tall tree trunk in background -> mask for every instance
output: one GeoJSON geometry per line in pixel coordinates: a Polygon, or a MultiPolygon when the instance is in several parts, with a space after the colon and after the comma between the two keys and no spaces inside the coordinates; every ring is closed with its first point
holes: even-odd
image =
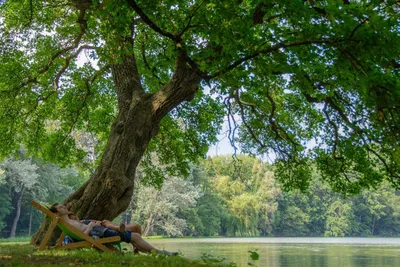
{"type": "Polygon", "coordinates": [[[13,238],[14,238],[16,234],[17,223],[18,223],[20,216],[21,210],[22,198],[24,190],[24,188],[22,188],[18,195],[17,193],[17,202],[16,215],[15,215],[11,229],[10,236],[8,237],[13,238]]]}
{"type": "Polygon", "coordinates": [[[376,219],[374,215],[372,215],[372,221],[371,234],[374,235],[375,223],[376,219]]]}
{"type": "MultiPolygon", "coordinates": [[[[177,57],[176,70],[169,82],[155,93],[151,94],[145,92],[140,83],[140,77],[138,73],[135,58],[132,54],[131,56],[124,56],[122,62],[112,65],[112,72],[118,100],[119,113],[111,128],[109,139],[101,161],[94,174],[85,184],[63,202],[72,204],[72,210],[82,219],[112,220],[128,207],[133,193],[136,169],[151,139],[157,134],[160,121],[171,110],[184,101],[192,98],[198,88],[201,79],[197,72],[188,67],[183,55],[177,57]]],[[[31,243],[39,245],[47,227],[43,223],[39,230],[32,238],[31,243]]]]}
{"type": "Polygon", "coordinates": [[[148,236],[150,232],[154,221],[157,216],[157,214],[156,213],[152,213],[148,219],[146,221],[146,225],[145,232],[144,230],[143,236],[148,236]]]}
{"type": "Polygon", "coordinates": [[[32,220],[33,210],[32,206],[31,206],[30,211],[29,224],[28,235],[30,238],[31,234],[32,220]]]}

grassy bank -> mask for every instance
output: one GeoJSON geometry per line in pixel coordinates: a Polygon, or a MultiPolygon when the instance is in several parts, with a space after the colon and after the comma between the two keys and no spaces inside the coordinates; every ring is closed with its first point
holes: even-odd
{"type": "Polygon", "coordinates": [[[92,249],[58,250],[50,250],[40,251],[33,249],[33,247],[25,242],[15,243],[17,242],[8,242],[4,243],[0,243],[0,266],[52,266],[56,265],[61,266],[133,266],[161,266],[159,267],[174,266],[232,266],[232,264],[228,265],[220,263],[216,260],[209,259],[205,261],[194,261],[184,258],[184,256],[173,256],[169,257],[162,255],[134,255],[130,252],[120,253],[102,253],[92,249]]]}

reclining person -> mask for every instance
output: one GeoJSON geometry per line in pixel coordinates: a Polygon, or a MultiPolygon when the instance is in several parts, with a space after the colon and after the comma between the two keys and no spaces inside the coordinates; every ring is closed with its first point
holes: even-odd
{"type": "Polygon", "coordinates": [[[159,250],[155,248],[147,242],[143,240],[140,234],[133,232],[129,230],[121,232],[105,227],[101,225],[102,221],[92,221],[87,224],[81,222],[77,220],[71,220],[68,215],[70,213],[67,208],[67,207],[58,203],[54,203],[49,209],[49,210],[57,215],[64,220],[84,233],[84,234],[91,235],[95,232],[97,233],[101,233],[103,237],[121,236],[121,240],[127,243],[131,243],[133,247],[144,253],[150,253],[153,251],[164,254],[169,255],[177,255],[177,252],[170,252],[163,250],[159,250]]]}
{"type": "Polygon", "coordinates": [[[138,224],[127,224],[129,225],[120,224],[119,226],[115,224],[108,220],[99,221],[95,220],[79,220],[77,216],[71,211],[70,212],[70,207],[67,206],[68,211],[69,211],[68,215],[69,219],[79,221],[83,223],[88,224],[92,221],[95,222],[100,222],[103,227],[107,228],[121,232],[123,232],[126,230],[128,230],[138,234],[142,235],[142,230],[140,225],[138,224]]]}

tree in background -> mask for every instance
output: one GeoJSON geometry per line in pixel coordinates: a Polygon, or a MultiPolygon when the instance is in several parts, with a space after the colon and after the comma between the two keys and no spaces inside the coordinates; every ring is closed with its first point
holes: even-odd
{"type": "Polygon", "coordinates": [[[0,231],[2,231],[6,226],[6,224],[5,219],[8,214],[10,214],[13,208],[12,208],[10,195],[9,194],[9,190],[7,190],[6,186],[5,188],[1,182],[0,185],[0,203],[2,203],[0,207],[0,231]]]}
{"type": "Polygon", "coordinates": [[[351,202],[343,201],[338,199],[330,205],[327,211],[326,217],[326,221],[325,236],[337,237],[339,236],[344,237],[352,232],[354,216],[353,208],[351,202]]]}
{"type": "Polygon", "coordinates": [[[186,228],[183,235],[202,236],[226,235],[223,229],[223,222],[228,221],[232,216],[226,205],[226,201],[217,194],[214,186],[209,176],[207,176],[206,171],[201,165],[193,166],[192,165],[191,176],[193,184],[201,189],[201,196],[197,201],[196,206],[184,209],[181,210],[178,216],[186,220],[186,228]]]}
{"type": "Polygon", "coordinates": [[[134,215],[133,221],[141,223],[143,226],[143,235],[146,236],[152,232],[154,228],[169,236],[181,236],[186,226],[186,220],[178,217],[179,211],[195,205],[197,200],[201,195],[200,189],[192,184],[190,180],[183,180],[177,177],[166,177],[165,181],[160,189],[155,188],[151,186],[140,185],[138,192],[137,205],[134,215]]]}
{"type": "Polygon", "coordinates": [[[9,188],[11,193],[12,197],[16,199],[16,206],[14,207],[15,213],[10,233],[10,238],[16,237],[15,236],[18,222],[20,218],[22,202],[24,195],[31,193],[31,194],[40,193],[37,195],[41,195],[46,193],[43,188],[38,186],[38,180],[39,176],[36,171],[37,167],[32,161],[28,159],[24,160],[16,160],[6,159],[0,166],[2,168],[5,170],[3,179],[9,188]]]}
{"type": "MultiPolygon", "coordinates": [[[[37,214],[35,215],[30,203],[33,200],[51,203],[60,202],[74,190],[72,189],[78,187],[84,182],[78,179],[79,175],[76,170],[69,168],[62,168],[57,165],[46,163],[44,164],[37,160],[25,159],[15,160],[17,159],[7,159],[0,163],[0,169],[2,169],[0,184],[0,197],[2,205],[0,212],[0,228],[6,228],[10,234],[9,237],[15,237],[17,232],[29,236],[32,231],[32,227],[36,230],[39,223],[43,218],[37,214]],[[75,184],[71,187],[69,184],[75,184]]],[[[21,152],[22,157],[24,152],[21,152]]]]}
{"type": "MultiPolygon", "coordinates": [[[[193,236],[327,236],[400,236],[399,193],[388,184],[384,184],[375,190],[363,191],[360,195],[345,198],[342,194],[334,194],[327,184],[323,182],[317,172],[313,172],[313,180],[309,188],[304,192],[293,190],[289,192],[282,190],[282,186],[276,181],[272,166],[268,165],[253,157],[242,155],[238,155],[239,161],[235,161],[229,156],[217,156],[203,160],[200,165],[192,166],[189,178],[184,181],[200,191],[200,197],[189,206],[173,200],[178,192],[174,189],[162,188],[159,192],[153,187],[138,185],[136,195],[143,199],[137,202],[139,210],[134,209],[134,222],[145,226],[151,216],[145,215],[143,211],[153,211],[161,208],[168,210],[161,215],[172,220],[159,219],[153,226],[149,234],[171,235],[172,231],[168,233],[166,229],[171,229],[175,231],[174,235],[193,236]],[[176,211],[171,212],[172,201],[176,211]],[[160,195],[168,195],[169,201],[160,195]]],[[[145,175],[141,174],[142,183],[146,181],[145,175]]]]}
{"type": "Polygon", "coordinates": [[[308,206],[308,199],[307,195],[296,192],[287,192],[283,193],[279,196],[278,203],[278,208],[274,220],[274,235],[279,236],[304,236],[309,235],[309,230],[310,216],[307,212],[308,206]]]}
{"type": "MultiPolygon", "coordinates": [[[[71,131],[84,129],[94,134],[105,147],[96,170],[84,185],[66,199],[81,218],[113,219],[128,207],[133,191],[136,169],[141,159],[151,166],[150,152],[157,151],[163,164],[170,164],[169,172],[188,175],[191,161],[204,155],[220,130],[224,115],[228,116],[229,138],[232,143],[239,142],[243,152],[255,154],[274,153],[276,157],[276,175],[286,187],[305,189],[309,184],[312,171],[310,161],[314,158],[322,178],[330,183],[334,190],[354,194],[365,188],[374,187],[386,179],[395,187],[399,187],[400,119],[398,111],[400,36],[397,1],[308,1],[298,0],[270,1],[240,0],[232,4],[232,0],[188,1],[83,0],[19,1],[5,0],[0,6],[0,74],[0,122],[0,146],[2,155],[8,155],[23,143],[31,154],[39,154],[46,160],[61,162],[79,161],[85,156],[77,146],[71,131]],[[48,121],[57,122],[58,126],[52,130],[45,128],[48,121]],[[82,64],[78,60],[85,54],[92,60],[82,64]],[[310,140],[315,142],[313,149],[305,149],[310,140]]],[[[160,172],[154,172],[157,183],[161,180],[160,172]]]]}
{"type": "Polygon", "coordinates": [[[230,215],[225,222],[225,226],[227,230],[225,234],[241,236],[253,236],[260,235],[259,224],[263,225],[262,230],[263,234],[267,234],[271,232],[272,226],[271,218],[277,207],[276,198],[280,191],[276,186],[275,180],[273,174],[266,164],[253,157],[239,155],[237,163],[231,156],[218,156],[213,158],[209,158],[204,161],[205,172],[209,175],[212,184],[214,188],[213,192],[224,200],[230,215]]]}

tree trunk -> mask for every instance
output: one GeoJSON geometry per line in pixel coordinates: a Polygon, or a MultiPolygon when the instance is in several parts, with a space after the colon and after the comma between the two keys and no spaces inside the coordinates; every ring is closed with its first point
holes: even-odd
{"type": "Polygon", "coordinates": [[[32,206],[31,206],[30,211],[29,224],[28,235],[30,238],[31,234],[32,220],[33,210],[32,206]]]}
{"type": "Polygon", "coordinates": [[[14,238],[16,234],[17,223],[18,223],[20,216],[22,200],[23,193],[24,189],[22,188],[21,192],[18,195],[17,203],[16,214],[14,218],[13,223],[11,229],[10,236],[8,237],[13,238],[14,238]]]}
{"type": "MultiPolygon", "coordinates": [[[[100,163],[92,177],[79,189],[63,202],[72,205],[72,210],[82,219],[112,220],[128,207],[133,193],[136,169],[150,141],[158,132],[159,124],[162,118],[171,110],[184,101],[192,98],[197,90],[201,79],[197,72],[189,68],[183,56],[178,56],[175,73],[167,84],[154,94],[145,93],[140,83],[140,77],[138,73],[134,56],[123,56],[123,62],[112,65],[112,73],[117,94],[119,114],[111,127],[108,143],[100,163]]],[[[38,231],[32,238],[31,243],[39,245],[45,233],[46,226],[42,225],[38,231]]]]}
{"type": "Polygon", "coordinates": [[[148,236],[148,235],[150,232],[154,221],[157,215],[157,214],[152,213],[149,218],[148,218],[146,222],[146,226],[145,230],[143,234],[143,236],[148,236]]]}
{"type": "Polygon", "coordinates": [[[371,234],[374,235],[375,223],[376,220],[374,215],[372,215],[373,219],[372,221],[371,234]]]}

